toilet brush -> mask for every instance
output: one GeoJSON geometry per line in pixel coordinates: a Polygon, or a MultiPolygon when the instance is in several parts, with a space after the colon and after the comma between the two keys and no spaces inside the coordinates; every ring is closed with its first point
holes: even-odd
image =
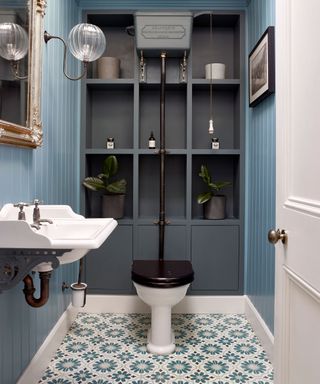
{"type": "Polygon", "coordinates": [[[72,294],[72,305],[77,308],[84,307],[86,303],[86,294],[87,284],[82,282],[81,283],[81,279],[83,268],[83,257],[81,260],[80,258],[79,269],[78,279],[77,283],[75,283],[71,284],[72,294]]]}

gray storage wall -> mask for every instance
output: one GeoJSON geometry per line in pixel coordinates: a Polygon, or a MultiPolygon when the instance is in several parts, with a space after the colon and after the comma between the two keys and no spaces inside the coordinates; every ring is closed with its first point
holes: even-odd
{"type": "MultiPolygon", "coordinates": [[[[195,272],[195,279],[188,294],[210,295],[215,294],[243,294],[243,222],[244,136],[244,15],[241,11],[213,12],[213,50],[209,46],[209,15],[203,15],[194,19],[191,50],[188,60],[188,83],[179,83],[179,58],[167,58],[166,114],[166,145],[168,152],[166,163],[166,212],[169,222],[165,231],[165,259],[191,259],[195,272]],[[203,220],[202,206],[196,202],[196,196],[206,188],[198,174],[202,164],[206,164],[215,180],[226,180],[232,183],[224,192],[227,197],[227,217],[223,220],[203,220]],[[209,81],[204,78],[204,65],[216,61],[226,63],[226,79],[213,81],[213,106],[215,133],[220,139],[220,149],[213,151],[210,144],[211,138],[208,134],[209,106],[209,81]]],[[[134,45],[134,40],[126,34],[125,27],[133,24],[133,13],[117,12],[93,11],[84,13],[84,20],[101,26],[110,41],[108,56],[120,57],[122,70],[120,79],[110,80],[97,79],[95,65],[90,70],[90,77],[82,82],[82,124],[81,177],[97,175],[101,171],[103,160],[110,154],[116,154],[120,166],[119,177],[126,177],[128,184],[124,218],[119,220],[119,226],[103,246],[86,257],[86,279],[91,293],[135,293],[131,281],[131,264],[133,259],[156,259],[158,255],[158,226],[153,223],[158,219],[159,203],[159,157],[156,150],[148,149],[148,138],[152,130],[159,145],[160,59],[147,57],[147,83],[139,83],[139,60],[134,45]],[[110,135],[115,138],[115,150],[105,149],[105,141],[110,135]]],[[[81,205],[83,214],[92,217],[101,217],[101,198],[99,194],[82,189],[81,205]]]]}

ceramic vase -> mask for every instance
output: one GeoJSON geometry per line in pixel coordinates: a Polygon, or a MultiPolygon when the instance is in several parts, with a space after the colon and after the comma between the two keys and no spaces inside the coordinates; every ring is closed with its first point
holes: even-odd
{"type": "Polygon", "coordinates": [[[222,195],[216,195],[218,196],[213,196],[210,200],[205,203],[204,204],[204,218],[207,219],[224,219],[226,216],[226,196],[222,195]]]}
{"type": "Polygon", "coordinates": [[[120,61],[118,58],[114,57],[100,57],[102,58],[98,59],[97,66],[98,78],[103,79],[118,79],[120,76],[120,61]]]}
{"type": "Polygon", "coordinates": [[[124,216],[124,212],[125,194],[110,194],[108,195],[103,195],[102,200],[102,217],[118,219],[123,217],[124,216]]]}
{"type": "Polygon", "coordinates": [[[205,66],[205,78],[208,79],[225,79],[225,64],[221,63],[210,63],[205,66]]]}

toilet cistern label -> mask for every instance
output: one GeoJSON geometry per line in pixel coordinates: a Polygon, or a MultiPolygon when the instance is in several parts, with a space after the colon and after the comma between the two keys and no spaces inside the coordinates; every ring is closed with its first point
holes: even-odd
{"type": "Polygon", "coordinates": [[[184,26],[180,25],[171,25],[162,24],[158,25],[147,25],[142,28],[141,32],[142,36],[146,39],[181,39],[185,36],[186,32],[184,26]]]}

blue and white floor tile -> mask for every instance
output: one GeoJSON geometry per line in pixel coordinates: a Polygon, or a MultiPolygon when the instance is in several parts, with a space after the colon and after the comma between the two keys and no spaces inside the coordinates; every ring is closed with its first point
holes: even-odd
{"type": "Polygon", "coordinates": [[[201,314],[185,314],[173,315],[173,326],[176,338],[176,352],[166,356],[158,356],[147,353],[146,348],[146,336],[150,323],[150,316],[143,314],[88,314],[82,313],[78,316],[39,383],[60,384],[88,383],[93,384],[164,384],[196,384],[200,383],[211,384],[273,384],[273,368],[246,318],[241,315],[201,314]]]}

